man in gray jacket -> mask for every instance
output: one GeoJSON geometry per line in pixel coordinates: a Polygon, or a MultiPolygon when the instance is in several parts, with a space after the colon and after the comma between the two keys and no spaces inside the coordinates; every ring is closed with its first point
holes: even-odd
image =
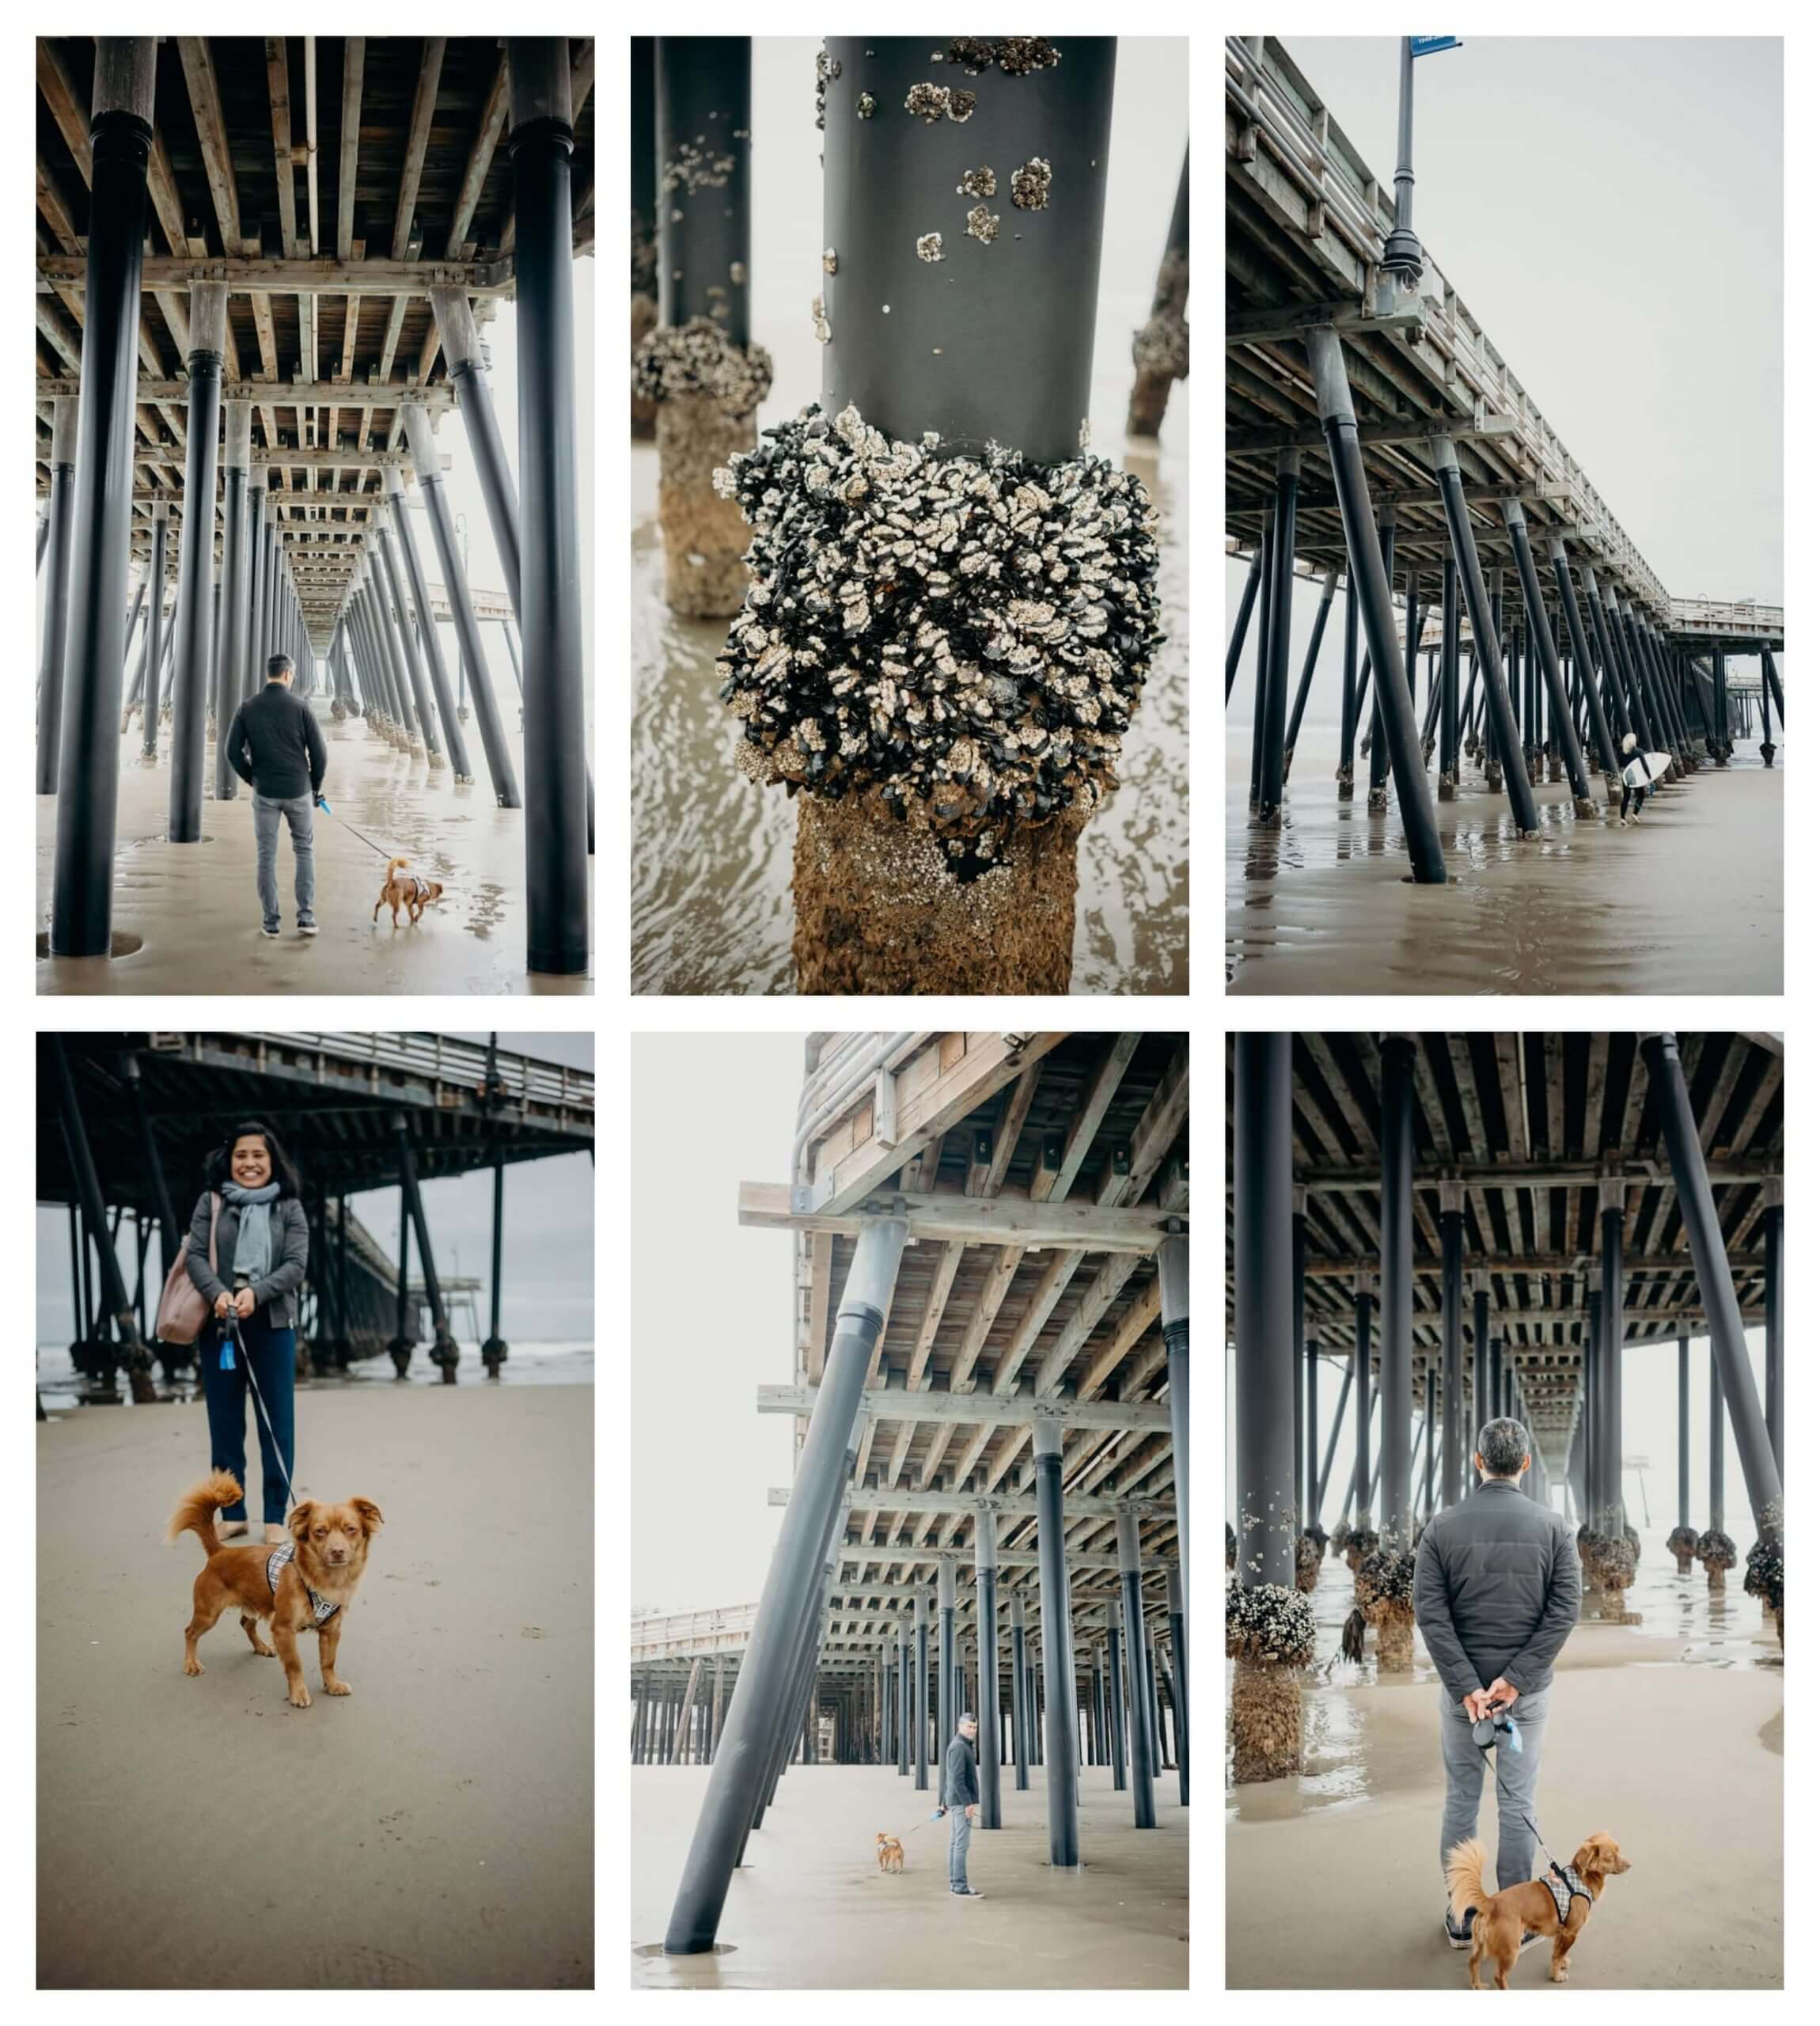
{"type": "Polygon", "coordinates": [[[973,1744],[978,1728],[976,1718],[969,1712],[960,1717],[956,1735],[946,1747],[942,1786],[942,1804],[950,1821],[950,1891],[956,1896],[984,1897],[969,1884],[967,1872],[967,1853],[979,1796],[973,1744]]]}
{"type": "MultiPolygon", "coordinates": [[[[1578,1618],[1581,1586],[1574,1537],[1564,1518],[1526,1496],[1518,1482],[1530,1463],[1527,1431],[1516,1421],[1498,1417],[1481,1428],[1473,1461],[1483,1481],[1469,1497],[1436,1514],[1421,1535],[1413,1582],[1417,1624],[1442,1682],[1442,1751],[1447,1789],[1440,1840],[1443,1872],[1449,1850],[1476,1833],[1486,1756],[1473,1741],[1473,1726],[1487,1716],[1507,1715],[1521,1734],[1519,1750],[1507,1731],[1496,1734],[1499,1891],[1532,1877],[1534,1838],[1530,1826],[1549,1705],[1553,1663],[1578,1618]]],[[[1444,1915],[1447,1939],[1458,1948],[1469,1945],[1471,1912],[1463,1929],[1444,1915]]]]}

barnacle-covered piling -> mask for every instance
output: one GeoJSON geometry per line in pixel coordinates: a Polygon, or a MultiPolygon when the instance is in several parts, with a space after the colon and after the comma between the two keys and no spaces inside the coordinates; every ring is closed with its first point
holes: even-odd
{"type": "Polygon", "coordinates": [[[673,610],[688,617],[729,617],[738,611],[748,583],[741,559],[747,538],[739,514],[714,491],[713,472],[755,442],[754,410],[770,385],[770,359],[749,340],[750,42],[744,37],[658,38],[656,63],[656,203],[658,219],[658,324],[635,351],[632,396],[654,408],[660,467],[659,518],[666,551],[666,598],[673,610]]]}
{"type": "Polygon", "coordinates": [[[823,400],[730,463],[721,486],[750,523],[753,587],[722,654],[722,697],[745,725],[741,767],[800,798],[795,879],[798,985],[806,991],[1064,991],[1071,975],[1077,834],[1114,783],[1119,749],[1158,641],[1155,512],[1140,482],[1083,450],[1109,127],[1112,41],[830,37],[817,66],[824,122],[824,276],[813,319],[823,349],[823,400]],[[984,201],[1026,169],[1044,208],[993,214],[984,201]]]}
{"type": "Polygon", "coordinates": [[[1780,1644],[1784,1637],[1784,1548],[1780,1534],[1761,1535],[1748,1553],[1744,1587],[1746,1593],[1760,1598],[1766,1615],[1773,1616],[1780,1644]]]}
{"type": "Polygon", "coordinates": [[[1295,1583],[1297,1589],[1304,1594],[1313,1592],[1317,1581],[1322,1557],[1323,1535],[1305,1530],[1298,1538],[1295,1545],[1295,1583]]]}
{"type": "Polygon", "coordinates": [[[1282,1584],[1246,1587],[1235,1581],[1227,1584],[1226,1626],[1227,1655],[1234,1662],[1230,1709],[1234,1783],[1245,1784],[1286,1777],[1300,1772],[1302,1755],[1302,1674],[1314,1657],[1315,1627],[1313,1610],[1305,1596],[1282,1584]]]}
{"type": "Polygon", "coordinates": [[[1136,374],[1128,414],[1128,432],[1133,436],[1158,436],[1173,382],[1189,375],[1189,342],[1186,314],[1189,283],[1189,189],[1188,154],[1185,150],[1166,247],[1158,272],[1150,317],[1133,337],[1132,353],[1136,374]]]}
{"type": "Polygon", "coordinates": [[[1583,1526],[1577,1531],[1576,1544],[1583,1572],[1582,1617],[1624,1622],[1625,1618],[1625,1592],[1635,1581],[1639,1543],[1629,1531],[1614,1535],[1597,1533],[1583,1526]]]}
{"type": "Polygon", "coordinates": [[[1348,1569],[1356,1576],[1366,1559],[1379,1551],[1379,1535],[1368,1525],[1352,1528],[1348,1531],[1344,1553],[1348,1569]]]}
{"type": "Polygon", "coordinates": [[[1414,1554],[1412,1551],[1390,1549],[1374,1550],[1362,1558],[1356,1576],[1356,1601],[1377,1633],[1379,1674],[1409,1671],[1412,1668],[1415,1615],[1413,1603],[1414,1554]]]}
{"type": "Polygon", "coordinates": [[[1737,1553],[1735,1541],[1720,1528],[1710,1528],[1701,1535],[1694,1554],[1707,1570],[1708,1591],[1722,1592],[1726,1588],[1726,1572],[1736,1565],[1737,1553]]]}
{"type": "Polygon", "coordinates": [[[1689,1573],[1697,1549],[1699,1535],[1689,1526],[1678,1525],[1670,1531],[1666,1543],[1669,1550],[1674,1557],[1678,1573],[1684,1575],[1689,1573]]]}

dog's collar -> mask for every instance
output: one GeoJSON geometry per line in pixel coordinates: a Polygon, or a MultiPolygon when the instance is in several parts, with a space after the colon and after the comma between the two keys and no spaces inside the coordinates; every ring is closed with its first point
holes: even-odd
{"type": "Polygon", "coordinates": [[[1564,1866],[1551,1860],[1549,1874],[1543,1880],[1554,1900],[1559,1922],[1564,1925],[1570,1917],[1572,1899],[1576,1897],[1586,1899],[1590,1909],[1593,1897],[1578,1872],[1571,1865],[1564,1866]]]}
{"type": "MultiPolygon", "coordinates": [[[[293,1561],[295,1554],[295,1542],[289,1542],[275,1549],[268,1557],[267,1572],[269,1584],[275,1597],[281,1574],[285,1565],[293,1561]]],[[[304,1584],[317,1626],[324,1624],[341,1608],[340,1603],[320,1596],[305,1580],[304,1584]]]]}

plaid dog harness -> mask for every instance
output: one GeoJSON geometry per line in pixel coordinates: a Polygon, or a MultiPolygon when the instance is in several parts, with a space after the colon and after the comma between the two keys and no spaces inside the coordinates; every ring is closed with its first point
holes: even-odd
{"type": "Polygon", "coordinates": [[[1590,1908],[1592,1903],[1591,1893],[1575,1869],[1571,1865],[1564,1867],[1551,1861],[1549,1874],[1543,1880],[1555,1902],[1558,1921],[1564,1926],[1570,1915],[1572,1899],[1576,1897],[1585,1899],[1590,1908]]]}
{"type": "MultiPolygon", "coordinates": [[[[275,1597],[282,1569],[294,1559],[295,1543],[288,1542],[273,1550],[267,1561],[267,1569],[268,1581],[275,1597]]],[[[311,1605],[317,1626],[321,1626],[341,1608],[339,1603],[321,1597],[305,1582],[304,1585],[311,1605]]]]}

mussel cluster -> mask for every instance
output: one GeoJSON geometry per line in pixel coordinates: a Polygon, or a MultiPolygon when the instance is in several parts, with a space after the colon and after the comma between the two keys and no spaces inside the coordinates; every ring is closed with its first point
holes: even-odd
{"type": "Polygon", "coordinates": [[[1784,1559],[1780,1539],[1760,1537],[1748,1552],[1744,1588],[1747,1594],[1761,1597],[1771,1609],[1779,1611],[1783,1608],[1784,1559]]]}
{"type": "Polygon", "coordinates": [[[1236,1566],[1238,1542],[1236,1532],[1230,1523],[1227,1521],[1225,1530],[1225,1560],[1227,1570],[1231,1572],[1236,1566]]]}
{"type": "Polygon", "coordinates": [[[900,818],[919,799],[941,833],[952,871],[965,881],[997,863],[1013,829],[1092,809],[1113,782],[1119,748],[1160,641],[1155,510],[1141,480],[1091,457],[1040,466],[989,443],[983,456],[942,455],[932,431],[918,446],[889,440],[850,406],[832,421],[814,407],[764,434],[757,447],[715,473],[716,489],[738,502],[755,534],[747,560],[755,580],[719,658],[722,699],[743,722],[756,774],[832,799],[874,791],[900,818]]]}
{"type": "Polygon", "coordinates": [[[1313,1610],[1306,1597],[1287,1585],[1269,1584],[1247,1587],[1234,1581],[1227,1584],[1226,1624],[1227,1656],[1291,1667],[1305,1667],[1313,1661],[1317,1630],[1313,1610]]]}
{"type": "Polygon", "coordinates": [[[1379,1606],[1412,1607],[1415,1555],[1408,1550],[1380,1550],[1363,1557],[1356,1573],[1356,1602],[1370,1615],[1379,1606]]]}
{"type": "Polygon", "coordinates": [[[1054,67],[1060,61],[1060,53],[1053,44],[1044,38],[1019,36],[990,39],[967,37],[950,38],[946,47],[946,59],[961,66],[969,74],[977,75],[995,66],[1008,76],[1022,76],[1037,70],[1054,67]]]}
{"type": "Polygon", "coordinates": [[[742,346],[708,317],[696,317],[683,324],[658,328],[644,338],[633,359],[632,391],[636,398],[655,402],[686,398],[707,400],[734,418],[752,413],[769,390],[773,368],[769,352],[758,345],[742,346]]]}

